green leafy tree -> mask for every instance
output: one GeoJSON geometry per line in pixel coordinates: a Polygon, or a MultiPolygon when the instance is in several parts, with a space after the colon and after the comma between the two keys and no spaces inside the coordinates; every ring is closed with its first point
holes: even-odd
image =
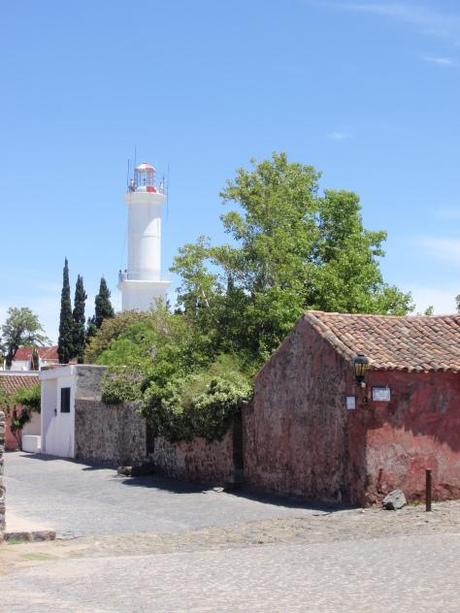
{"type": "Polygon", "coordinates": [[[95,310],[94,323],[97,328],[100,328],[104,319],[113,318],[115,314],[110,299],[110,295],[111,295],[104,277],[102,277],[100,283],[99,291],[95,299],[95,310]]]}
{"type": "Polygon", "coordinates": [[[63,272],[63,283],[61,295],[61,302],[60,319],[58,345],[58,354],[60,363],[68,363],[74,357],[75,353],[73,342],[74,324],[71,301],[68,262],[66,257],[63,272]]]}
{"type": "Polygon", "coordinates": [[[83,362],[83,355],[84,353],[86,340],[85,335],[85,304],[87,297],[87,295],[84,288],[83,279],[80,275],[78,275],[76,284],[74,301],[73,316],[73,347],[74,355],[79,363],[83,362]]]}
{"type": "Polygon", "coordinates": [[[301,313],[309,309],[357,313],[405,314],[412,308],[411,296],[384,282],[379,266],[379,258],[384,255],[382,244],[386,238],[386,232],[366,230],[363,225],[359,197],[352,192],[328,190],[319,194],[319,174],[313,167],[289,162],[286,154],[273,154],[272,159],[253,164],[252,170],[239,169],[235,179],[228,182],[221,195],[226,204],[232,203],[237,207],[221,217],[226,232],[231,239],[229,244],[212,247],[201,237],[195,245],[186,245],[181,249],[172,269],[182,277],[178,302],[186,314],[215,333],[215,345],[226,351],[245,352],[259,363],[267,358],[290,330],[301,313]]]}
{"type": "Polygon", "coordinates": [[[425,309],[425,310],[423,314],[426,316],[433,316],[434,314],[434,307],[431,305],[425,309]]]}
{"type": "Polygon", "coordinates": [[[2,327],[2,350],[5,356],[7,368],[10,368],[19,347],[28,347],[36,345],[42,346],[51,343],[50,339],[46,336],[37,316],[28,307],[9,307],[7,314],[7,318],[2,327]]]}

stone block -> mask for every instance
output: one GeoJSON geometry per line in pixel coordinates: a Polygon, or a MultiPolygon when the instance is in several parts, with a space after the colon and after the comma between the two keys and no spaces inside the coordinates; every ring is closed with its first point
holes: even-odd
{"type": "Polygon", "coordinates": [[[396,510],[400,509],[406,505],[407,501],[405,496],[401,489],[395,489],[388,494],[383,500],[383,507],[387,510],[396,510]]]}

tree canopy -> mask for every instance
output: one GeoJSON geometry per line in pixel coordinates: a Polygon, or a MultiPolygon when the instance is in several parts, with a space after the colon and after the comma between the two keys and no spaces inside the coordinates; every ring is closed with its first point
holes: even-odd
{"type": "Polygon", "coordinates": [[[7,314],[7,318],[2,327],[2,348],[5,354],[7,367],[10,368],[19,347],[28,347],[36,345],[42,346],[52,341],[46,336],[42,326],[37,316],[33,313],[31,309],[26,307],[9,307],[7,314]]]}
{"type": "Polygon", "coordinates": [[[272,159],[253,164],[250,170],[240,169],[221,194],[225,204],[233,208],[221,217],[229,242],[213,246],[205,236],[180,248],[172,269],[181,277],[176,313],[169,312],[165,305],[159,304],[149,313],[124,313],[102,321],[96,334],[89,342],[85,357],[112,368],[105,380],[103,398],[108,402],[139,401],[145,414],[158,432],[170,440],[179,440],[201,435],[208,440],[221,437],[239,404],[251,395],[251,380],[258,368],[276,348],[305,310],[314,309],[329,311],[405,314],[412,308],[411,297],[384,281],[379,265],[386,232],[365,229],[358,196],[351,192],[319,189],[320,174],[312,167],[289,162],[285,154],[274,154],[272,159]]]}
{"type": "Polygon", "coordinates": [[[231,240],[226,244],[213,246],[203,237],[181,248],[172,268],[181,278],[178,301],[184,312],[213,333],[218,344],[226,350],[245,351],[264,360],[290,330],[301,313],[308,309],[356,313],[405,314],[412,309],[411,296],[384,282],[378,259],[384,255],[382,245],[386,237],[386,232],[367,230],[363,224],[359,197],[353,192],[330,190],[320,193],[319,186],[320,175],[313,167],[289,162],[285,153],[275,154],[272,159],[253,164],[250,170],[241,168],[221,193],[224,203],[234,205],[233,209],[221,216],[224,228],[231,240]]]}

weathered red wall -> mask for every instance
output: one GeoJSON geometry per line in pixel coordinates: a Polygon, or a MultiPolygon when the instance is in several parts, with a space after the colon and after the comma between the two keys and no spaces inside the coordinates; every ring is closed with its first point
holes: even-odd
{"type": "Polygon", "coordinates": [[[424,497],[426,467],[432,469],[434,495],[436,499],[460,498],[460,375],[453,373],[436,372],[426,373],[413,373],[393,371],[369,373],[368,387],[370,396],[372,386],[388,385],[391,390],[391,401],[387,403],[369,401],[369,408],[361,410],[359,417],[366,429],[366,460],[368,477],[367,498],[369,502],[374,502],[396,487],[400,487],[411,500],[424,497]]]}
{"type": "Polygon", "coordinates": [[[315,332],[307,322],[300,320],[295,329],[263,368],[256,379],[254,399],[244,414],[244,471],[246,482],[257,488],[285,494],[299,495],[307,499],[335,502],[357,502],[362,500],[365,481],[365,431],[356,426],[350,436],[348,423],[349,413],[344,406],[349,366],[320,335],[315,332]]]}
{"type": "Polygon", "coordinates": [[[196,438],[189,442],[184,441],[173,444],[159,437],[155,441],[153,458],[156,468],[167,476],[206,483],[221,484],[232,479],[233,475],[233,431],[231,427],[222,440],[208,443],[203,438],[196,438]]]}
{"type": "Polygon", "coordinates": [[[434,499],[460,498],[460,375],[451,373],[412,373],[401,371],[370,371],[366,392],[356,390],[350,366],[305,320],[300,320],[297,326],[256,378],[254,400],[244,413],[244,448],[245,476],[247,483],[260,489],[302,496],[309,500],[338,501],[365,504],[376,502],[394,488],[402,488],[409,500],[424,497],[425,467],[433,470],[434,499]],[[390,403],[374,402],[370,399],[372,386],[387,386],[392,390],[390,403]],[[345,399],[347,395],[357,395],[358,408],[353,411],[346,410],[345,399]]]}

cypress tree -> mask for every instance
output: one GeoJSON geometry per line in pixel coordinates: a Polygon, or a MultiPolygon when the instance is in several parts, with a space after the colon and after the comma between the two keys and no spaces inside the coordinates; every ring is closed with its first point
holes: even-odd
{"type": "Polygon", "coordinates": [[[70,359],[74,356],[73,339],[73,322],[71,301],[69,277],[68,262],[66,257],[63,272],[63,285],[61,295],[61,305],[59,330],[58,349],[59,363],[68,363],[70,359]]]}
{"type": "Polygon", "coordinates": [[[85,347],[85,303],[87,296],[83,283],[83,278],[78,274],[75,290],[75,293],[73,315],[73,345],[74,355],[77,359],[78,363],[83,363],[83,355],[85,347]]]}
{"type": "Polygon", "coordinates": [[[104,319],[114,317],[114,311],[110,299],[110,292],[108,288],[104,277],[101,277],[99,292],[96,296],[95,301],[95,313],[94,322],[97,328],[100,328],[104,319]]]}
{"type": "Polygon", "coordinates": [[[91,316],[93,317],[88,317],[87,321],[86,334],[86,343],[88,343],[92,337],[96,335],[97,329],[95,322],[95,316],[91,316]]]}

